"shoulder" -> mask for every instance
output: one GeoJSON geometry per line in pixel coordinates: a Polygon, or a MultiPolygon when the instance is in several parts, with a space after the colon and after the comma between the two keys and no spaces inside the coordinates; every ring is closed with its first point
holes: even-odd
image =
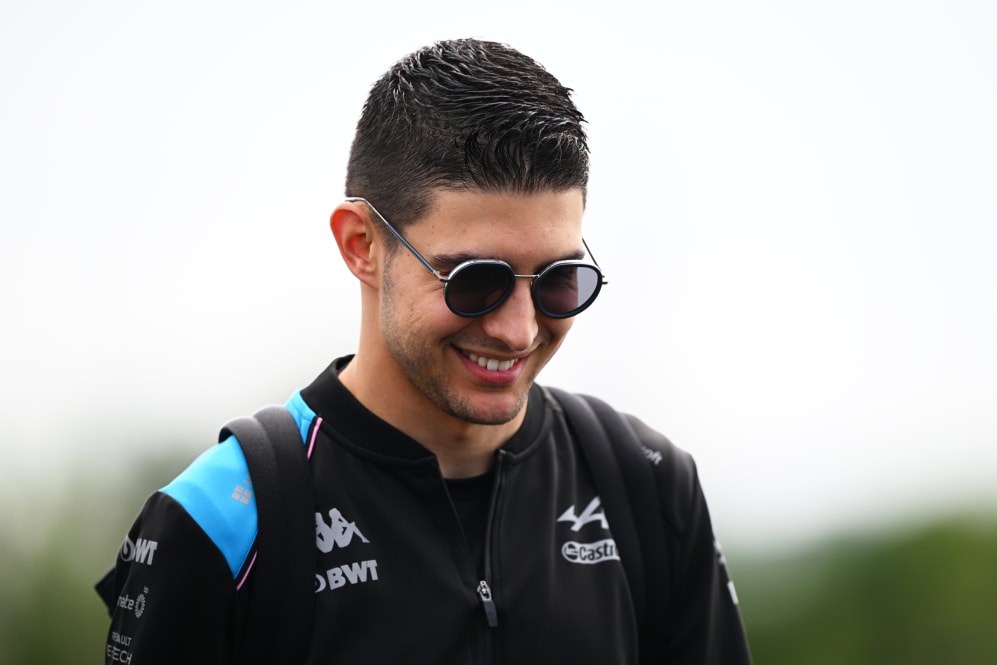
{"type": "MultiPolygon", "coordinates": [[[[224,555],[234,578],[243,567],[256,539],[258,524],[256,496],[245,455],[235,436],[231,436],[205,451],[179,475],[159,491],[178,503],[224,555]]],[[[304,401],[299,393],[295,393],[285,405],[297,424],[303,443],[316,414],[304,401]]]]}
{"type": "Polygon", "coordinates": [[[177,502],[223,554],[234,577],[242,567],[255,540],[257,527],[256,502],[246,460],[236,438],[228,438],[204,452],[178,476],[159,491],[177,502]]]}
{"type": "Polygon", "coordinates": [[[574,394],[558,389],[547,389],[554,399],[549,401],[559,404],[568,419],[575,420],[571,429],[582,439],[603,439],[614,452],[617,464],[626,476],[626,483],[642,486],[650,481],[644,465],[649,465],[661,509],[667,521],[679,532],[687,529],[700,493],[698,475],[692,455],[675,445],[663,434],[633,415],[619,411],[602,399],[589,395],[574,394]],[[599,438],[586,435],[590,429],[603,433],[599,438]],[[593,416],[598,420],[598,425],[590,420],[593,416]],[[586,422],[592,422],[592,428],[586,427],[586,422]]]}
{"type": "Polygon", "coordinates": [[[622,413],[621,415],[628,423],[636,435],[636,439],[649,463],[655,478],[661,506],[670,522],[679,530],[684,530],[688,525],[688,516],[701,490],[695,461],[691,454],[673,443],[663,434],[652,428],[634,415],[622,413]]]}

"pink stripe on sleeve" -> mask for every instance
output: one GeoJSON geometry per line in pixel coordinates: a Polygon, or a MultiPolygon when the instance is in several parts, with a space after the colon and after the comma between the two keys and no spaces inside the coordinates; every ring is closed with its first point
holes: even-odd
{"type": "Polygon", "coordinates": [[[309,460],[312,455],[317,435],[317,433],[322,422],[322,418],[320,416],[316,416],[316,421],[313,427],[310,441],[306,456],[309,460]]]}
{"type": "Polygon", "coordinates": [[[237,591],[240,590],[245,583],[255,563],[257,557],[257,553],[258,552],[254,551],[250,562],[243,576],[238,583],[236,589],[237,591]]]}

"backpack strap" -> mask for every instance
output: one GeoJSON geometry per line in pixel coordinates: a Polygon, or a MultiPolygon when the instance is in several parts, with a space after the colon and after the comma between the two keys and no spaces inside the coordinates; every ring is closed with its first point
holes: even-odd
{"type": "Polygon", "coordinates": [[[284,406],[270,406],[260,410],[254,416],[236,418],[225,425],[219,436],[220,442],[234,434],[241,447],[247,462],[257,504],[258,525],[255,546],[250,565],[253,576],[244,627],[240,664],[292,663],[305,662],[313,622],[314,604],[314,514],[313,485],[305,447],[296,421],[284,406]]]}
{"type": "Polygon", "coordinates": [[[644,445],[629,421],[606,403],[594,397],[577,395],[555,388],[547,388],[560,404],[590,470],[612,529],[627,579],[638,623],[640,663],[658,663],[663,652],[662,641],[665,633],[669,580],[664,518],[661,511],[656,479],[644,445]]]}

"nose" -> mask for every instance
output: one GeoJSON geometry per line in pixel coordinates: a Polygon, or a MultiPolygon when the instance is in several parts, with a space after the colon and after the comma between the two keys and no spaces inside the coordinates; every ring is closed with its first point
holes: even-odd
{"type": "Polygon", "coordinates": [[[493,338],[502,341],[512,352],[525,352],[531,348],[539,332],[537,314],[532,297],[532,279],[517,279],[512,291],[498,308],[483,316],[481,324],[484,332],[493,338]]]}

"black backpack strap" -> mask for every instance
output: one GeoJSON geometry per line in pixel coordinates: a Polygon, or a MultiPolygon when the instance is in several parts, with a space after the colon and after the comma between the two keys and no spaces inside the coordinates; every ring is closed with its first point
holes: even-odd
{"type": "Polygon", "coordinates": [[[590,396],[580,396],[555,388],[547,388],[557,399],[566,415],[568,424],[578,442],[593,477],[620,553],[639,625],[640,663],[658,663],[663,652],[669,586],[668,563],[664,523],[655,476],[644,446],[628,420],[605,402],[590,396]]]}
{"type": "Polygon", "coordinates": [[[239,662],[243,664],[305,663],[312,628],[314,607],[315,534],[313,487],[306,451],[297,423],[285,407],[271,406],[258,411],[253,417],[242,417],[229,422],[221,431],[219,441],[234,435],[242,448],[247,462],[257,504],[258,528],[252,562],[251,596],[244,625],[242,651],[239,662]]]}

